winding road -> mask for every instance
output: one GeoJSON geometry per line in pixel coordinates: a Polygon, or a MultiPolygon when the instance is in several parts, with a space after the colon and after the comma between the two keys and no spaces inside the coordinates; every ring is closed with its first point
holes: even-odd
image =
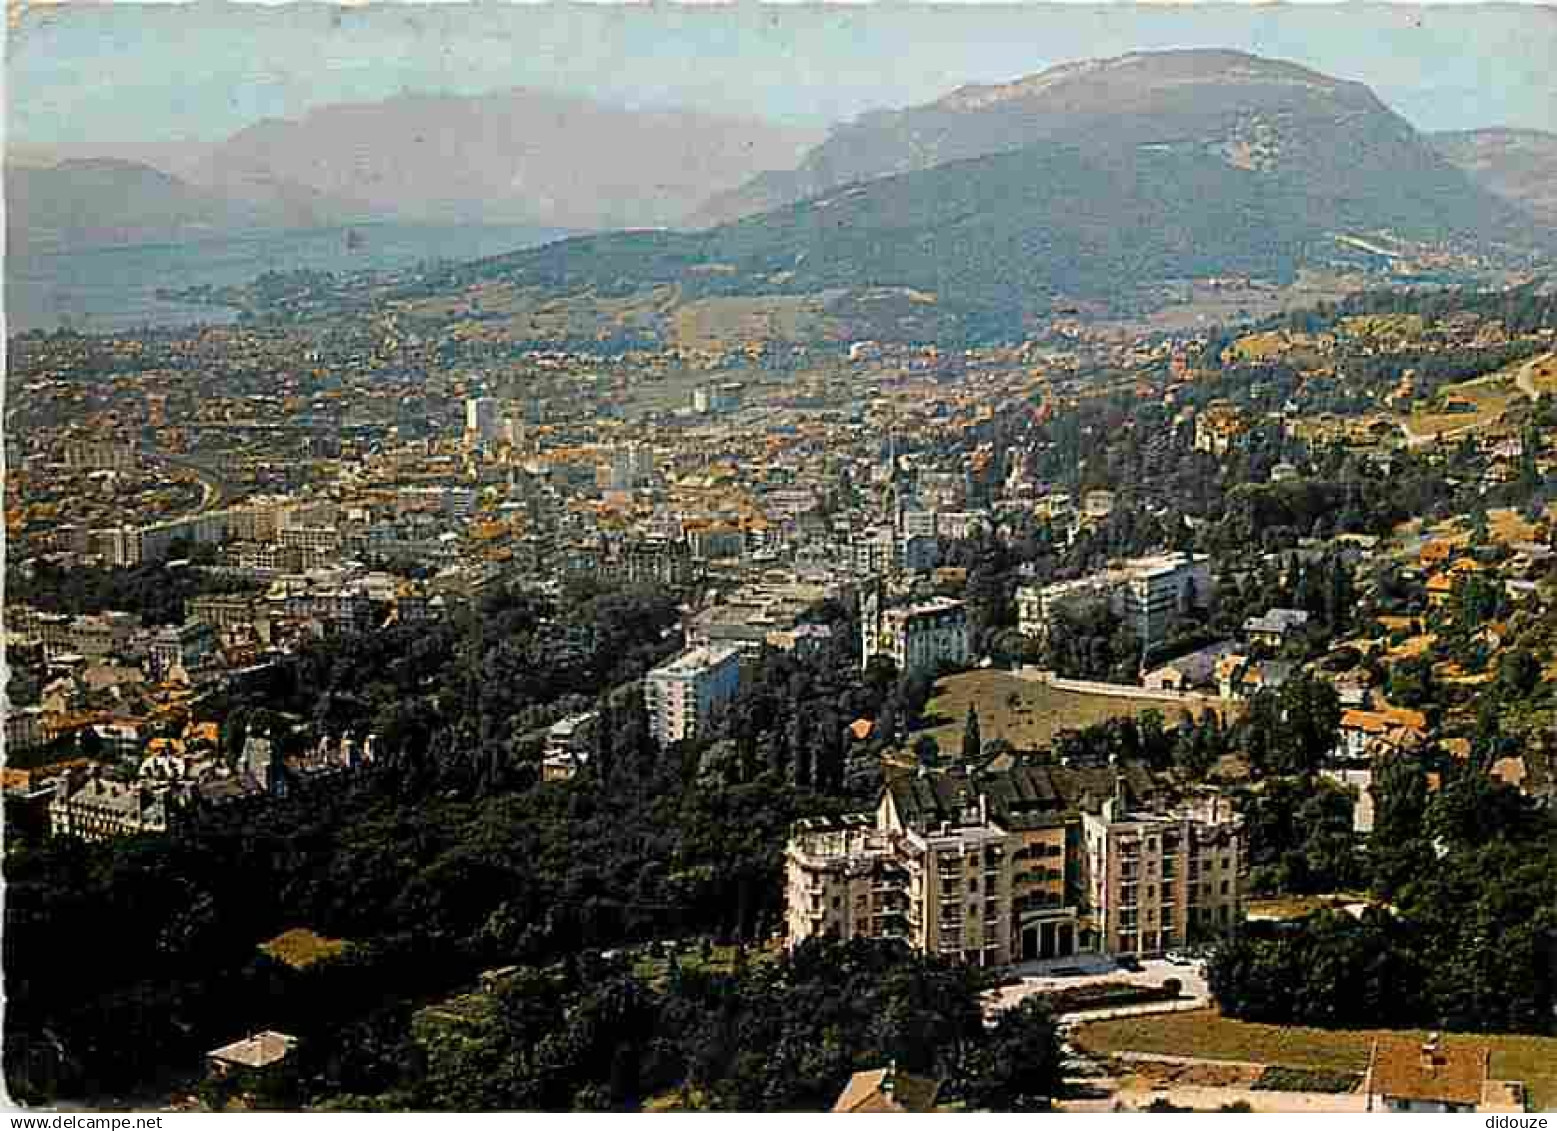
{"type": "MultiPolygon", "coordinates": [[[[1409,420],[1402,419],[1397,423],[1405,438],[1407,446],[1413,448],[1440,441],[1452,439],[1483,427],[1487,421],[1476,420],[1464,425],[1436,432],[1420,433],[1411,427],[1409,420]]],[[[1534,384],[1535,373],[1544,366],[1557,362],[1557,353],[1548,353],[1531,359],[1519,367],[1514,376],[1514,383],[1519,392],[1533,403],[1540,402],[1542,393],[1534,384]]]]}

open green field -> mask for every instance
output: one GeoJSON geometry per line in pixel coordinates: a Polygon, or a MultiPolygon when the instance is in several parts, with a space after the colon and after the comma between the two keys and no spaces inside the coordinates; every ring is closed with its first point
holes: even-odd
{"type": "MultiPolygon", "coordinates": [[[[1077,1044],[1095,1053],[1134,1052],[1248,1062],[1294,1068],[1360,1073],[1366,1070],[1372,1041],[1389,1031],[1316,1029],[1248,1023],[1222,1018],[1212,1009],[1091,1022],[1078,1027],[1073,1036],[1077,1044]]],[[[1491,1069],[1493,1078],[1524,1080],[1536,1110],[1548,1111],[1557,1108],[1557,1038],[1528,1036],[1448,1034],[1449,1044],[1477,1043],[1492,1048],[1491,1069]]],[[[1412,1032],[1407,1035],[1425,1040],[1427,1032],[1412,1032]]]]}
{"type": "Polygon", "coordinates": [[[1498,418],[1510,404],[1523,397],[1515,382],[1515,371],[1508,371],[1457,384],[1444,386],[1439,392],[1432,410],[1412,414],[1407,421],[1411,431],[1418,436],[1425,437],[1485,426],[1498,418]],[[1470,402],[1475,411],[1446,412],[1441,409],[1450,397],[1470,402]]]}
{"type": "Polygon", "coordinates": [[[1557,395],[1557,353],[1538,360],[1531,365],[1530,376],[1530,385],[1535,391],[1544,396],[1557,395]]]}
{"type": "MultiPolygon", "coordinates": [[[[737,947],[729,945],[713,945],[708,960],[704,960],[699,949],[690,948],[680,953],[675,963],[684,971],[703,971],[710,974],[734,974],[736,967],[737,947]]],[[[671,959],[644,954],[634,961],[632,969],[635,976],[656,986],[662,986],[670,973],[671,959]]],[[[770,961],[773,956],[768,952],[755,948],[748,950],[747,959],[753,964],[770,961]]]]}
{"type": "Polygon", "coordinates": [[[1247,914],[1253,918],[1286,919],[1299,918],[1323,909],[1339,909],[1351,903],[1365,903],[1369,897],[1364,893],[1335,893],[1337,894],[1302,896],[1282,896],[1249,899],[1246,904],[1247,914]]]}
{"type": "Polygon", "coordinates": [[[336,957],[345,952],[349,945],[345,940],[326,938],[306,928],[293,928],[262,944],[259,949],[271,957],[296,969],[302,969],[322,960],[336,957]]]}
{"type": "Polygon", "coordinates": [[[671,336],[675,344],[684,347],[709,349],[737,347],[745,343],[771,340],[800,341],[839,335],[843,332],[826,313],[826,294],[796,295],[722,296],[699,299],[679,306],[670,317],[671,336]]]}
{"type": "Polygon", "coordinates": [[[523,340],[574,337],[593,337],[602,330],[661,333],[666,316],[680,298],[676,287],[661,286],[622,297],[604,296],[589,292],[558,296],[504,282],[486,282],[450,296],[412,300],[399,305],[399,309],[413,317],[445,320],[456,338],[485,341],[523,340]]]}
{"type": "Polygon", "coordinates": [[[965,718],[970,704],[978,711],[982,742],[1005,739],[1018,749],[1045,749],[1061,730],[1081,728],[1119,717],[1137,716],[1155,708],[1170,722],[1176,721],[1184,707],[1176,702],[1076,693],[1025,680],[1005,671],[983,670],[948,677],[937,682],[925,716],[936,724],[922,732],[934,738],[944,752],[960,750],[965,718]]]}

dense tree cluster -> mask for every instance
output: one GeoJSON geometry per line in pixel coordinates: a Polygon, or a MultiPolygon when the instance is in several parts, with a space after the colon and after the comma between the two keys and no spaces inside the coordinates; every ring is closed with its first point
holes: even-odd
{"type": "Polygon", "coordinates": [[[783,892],[775,882],[791,820],[837,806],[769,773],[730,787],[699,781],[694,757],[659,756],[651,746],[619,755],[607,782],[593,776],[516,791],[484,788],[472,771],[410,756],[356,783],[262,808],[213,810],[184,836],[86,845],[64,839],[14,852],[8,859],[5,946],[8,1078],[75,1094],[142,1085],[158,1064],[189,1064],[220,1034],[284,1025],[266,983],[275,965],[254,950],[258,942],[299,924],[391,954],[415,950],[417,978],[384,981],[370,1011],[333,1020],[354,1025],[379,1008],[429,988],[447,991],[486,966],[555,960],[571,952],[663,937],[763,938],[777,926],[783,892]]]}
{"type": "Polygon", "coordinates": [[[1344,789],[1326,781],[1283,776],[1265,781],[1258,789],[1246,790],[1237,803],[1243,819],[1251,866],[1249,888],[1255,893],[1326,893],[1355,890],[1367,884],[1366,867],[1353,832],[1353,797],[1344,789]]]}
{"type": "Polygon", "coordinates": [[[501,590],[447,623],[325,638],[210,709],[225,717],[222,750],[235,755],[251,733],[277,736],[371,730],[379,736],[380,761],[370,773],[261,807],[213,807],[196,812],[180,835],[84,845],[67,839],[12,849],[6,874],[7,1071],[15,1089],[33,1096],[121,1091],[153,1082],[160,1064],[190,1065],[219,1039],[264,1027],[357,1034],[372,1045],[405,1020],[408,1002],[467,982],[480,969],[665,938],[766,939],[780,924],[782,850],[793,819],[848,808],[877,788],[879,769],[842,797],[844,722],[894,699],[922,711],[929,684],[904,690],[889,666],[858,679],[852,628],[838,624],[834,651],[805,662],[767,657],[723,722],[729,739],[659,748],[651,739],[636,677],[663,655],[679,612],[667,593],[578,590],[556,604],[501,590]],[[258,942],[299,924],[353,942],[341,978],[383,977],[379,997],[331,992],[338,1004],[314,1021],[277,1003],[312,1001],[318,991],[281,992],[276,981],[313,983],[256,952],[258,942]],[[599,710],[589,763],[571,783],[540,783],[537,768],[546,725],[567,712],[599,710]],[[561,638],[578,644],[544,664],[536,653],[561,638]]]}
{"type": "Polygon", "coordinates": [[[986,1030],[979,1005],[980,980],[972,969],[912,954],[898,944],[858,941],[846,944],[812,942],[785,956],[738,954],[733,972],[718,972],[684,958],[674,958],[657,985],[617,961],[575,960],[545,970],[523,968],[505,981],[490,1004],[459,1025],[426,1023],[426,1074],[401,1084],[396,1100],[407,1106],[464,1110],[637,1110],[650,1098],[675,1109],[756,1111],[828,1110],[853,1072],[896,1064],[899,1070],[944,1080],[942,1099],[1009,1110],[1046,1103],[1059,1084],[1059,1047],[1053,1020],[1036,1005],[1003,1014],[986,1030]]]}
{"type": "Polygon", "coordinates": [[[62,567],[46,559],[35,559],[27,571],[9,568],[6,580],[6,599],[54,613],[89,614],[118,609],[138,616],[148,625],[178,624],[186,620],[186,602],[192,597],[208,594],[253,591],[253,584],[191,565],[170,566],[166,563],[150,563],[127,569],[81,566],[62,567]]]}
{"type": "MultiPolygon", "coordinates": [[[[1225,1013],[1243,1019],[1289,1024],[1372,1027],[1387,1025],[1543,1033],[1553,1032],[1557,977],[1551,958],[1557,943],[1557,831],[1549,812],[1538,810],[1514,790],[1488,777],[1483,766],[1444,767],[1439,790],[1429,793],[1424,760],[1400,754],[1384,766],[1376,784],[1376,822],[1369,855],[1375,892],[1389,900],[1355,917],[1343,912],[1323,912],[1267,932],[1250,929],[1220,948],[1209,969],[1210,985],[1225,1013]]],[[[1255,819],[1270,822],[1268,800],[1255,819]]]]}

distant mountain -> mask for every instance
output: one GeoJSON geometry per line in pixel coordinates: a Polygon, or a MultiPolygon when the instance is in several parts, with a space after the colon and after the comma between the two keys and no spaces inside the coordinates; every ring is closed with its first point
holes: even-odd
{"type": "Polygon", "coordinates": [[[1485,129],[1472,131],[1429,134],[1427,139],[1437,150],[1484,188],[1522,207],[1539,221],[1557,228],[1557,134],[1533,130],[1485,129]]]}
{"type": "Polygon", "coordinates": [[[1386,178],[1403,177],[1447,191],[1461,183],[1444,160],[1364,85],[1343,81],[1288,63],[1225,50],[1188,50],[1129,54],[1115,58],[1065,64],[1003,85],[963,87],[928,105],[869,114],[837,129],[791,172],[767,172],[732,193],[712,198],[696,219],[714,225],[820,195],[847,184],[1021,148],[1043,141],[1109,149],[1156,144],[1203,154],[1263,175],[1303,179],[1316,193],[1340,200],[1383,196],[1386,178]]]}
{"type": "Polygon", "coordinates": [[[220,142],[141,143],[122,141],[65,147],[10,145],[6,151],[7,229],[17,245],[67,247],[173,239],[237,228],[309,228],[366,219],[502,224],[579,230],[680,225],[710,193],[729,190],[774,164],[793,164],[822,132],[680,111],[631,111],[541,91],[513,90],[474,98],[407,94],[379,102],[322,106],[298,120],[262,121],[220,142]]]}
{"type": "Polygon", "coordinates": [[[675,282],[683,296],[814,293],[859,288],[908,288],[933,300],[971,336],[1008,333],[1059,304],[1082,302],[1129,310],[1168,281],[1224,274],[1290,280],[1300,266],[1335,256],[1337,235],[1388,232],[1405,239],[1517,242],[1531,234],[1528,216],[1476,185],[1361,87],[1232,53],[1188,52],[1075,65],[1003,87],[965,89],[936,104],[933,116],[875,115],[884,126],[857,130],[858,148],[832,138],[802,166],[812,185],[904,163],[910,170],[828,187],[807,199],[696,233],[639,233],[575,239],[472,266],[470,274],[553,290],[623,293],[652,284],[675,282]],[[1088,123],[1060,140],[1030,140],[1033,118],[1088,123]],[[997,151],[918,167],[971,148],[997,151]],[[1109,90],[1118,92],[1118,114],[1105,112],[1109,90]],[[979,135],[976,143],[952,128],[960,123],[979,135]],[[1063,111],[1045,106],[1057,90],[1063,111]]]}
{"type": "Polygon", "coordinates": [[[763,168],[792,164],[821,133],[748,120],[681,111],[633,111],[546,92],[518,89],[476,97],[407,94],[379,102],[325,106],[296,121],[262,121],[212,149],[190,179],[219,187],[267,183],[307,186],[326,197],[361,201],[379,215],[424,220],[517,223],[579,229],[679,225],[708,194],[734,188],[763,168]]]}
{"type": "Polygon", "coordinates": [[[80,158],[42,167],[8,161],[5,169],[7,246],[24,250],[72,250],[85,247],[183,240],[238,230],[321,226],[340,223],[363,212],[299,186],[250,184],[240,193],[232,186],[199,186],[139,162],[113,158],[80,158]]]}

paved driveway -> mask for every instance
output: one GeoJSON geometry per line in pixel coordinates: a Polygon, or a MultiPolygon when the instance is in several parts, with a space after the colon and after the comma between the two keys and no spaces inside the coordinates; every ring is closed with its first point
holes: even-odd
{"type": "Polygon", "coordinates": [[[1170,978],[1178,979],[1182,987],[1178,1000],[1140,1003],[1066,1015],[1065,1023],[1182,1009],[1199,1008],[1209,1004],[1209,994],[1204,977],[1198,965],[1176,965],[1163,960],[1143,960],[1139,973],[1120,969],[1108,960],[1085,957],[1056,963],[1032,964],[1016,968],[1021,975],[1020,981],[988,992],[985,996],[985,1011],[989,1014],[1014,1006],[1029,996],[1065,988],[1111,982],[1125,982],[1148,986],[1161,986],[1170,978]],[[1054,971],[1069,967],[1080,972],[1061,974],[1054,971]]]}

